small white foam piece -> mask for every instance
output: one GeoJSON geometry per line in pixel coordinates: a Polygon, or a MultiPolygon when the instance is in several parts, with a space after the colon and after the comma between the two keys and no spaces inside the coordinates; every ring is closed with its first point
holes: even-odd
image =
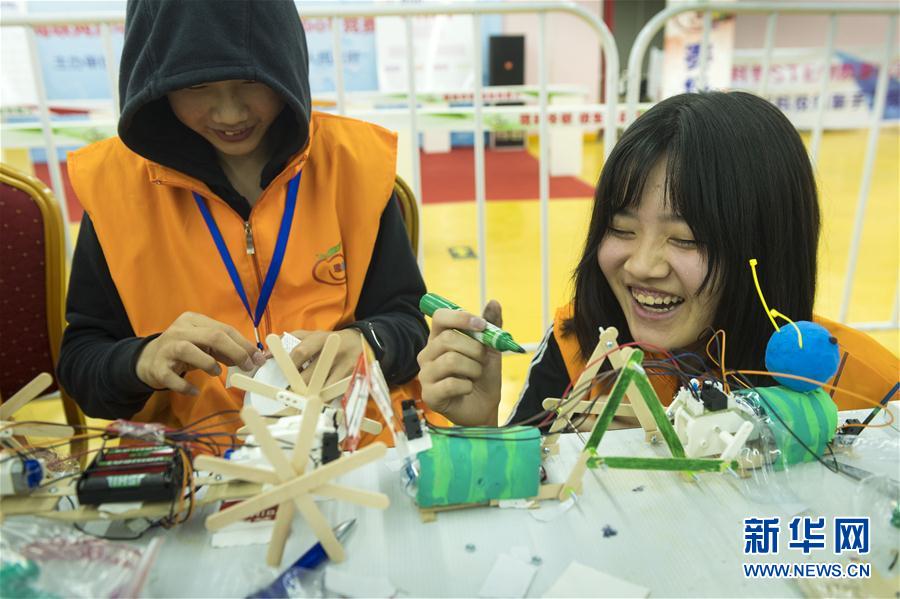
{"type": "Polygon", "coordinates": [[[349,597],[392,597],[396,595],[398,589],[385,577],[371,577],[347,572],[334,568],[326,568],[324,586],[331,594],[349,597]]]}
{"type": "Polygon", "coordinates": [[[602,572],[573,560],[543,597],[548,598],[608,597],[639,598],[647,598],[650,593],[649,589],[632,583],[602,572]]]}
{"type": "Polygon", "coordinates": [[[479,597],[489,598],[500,597],[524,597],[537,571],[537,567],[507,554],[500,554],[478,593],[479,597]]]}
{"type": "MultiPolygon", "coordinates": [[[[256,371],[252,379],[280,389],[288,389],[289,383],[274,358],[271,358],[256,371]]],[[[245,395],[244,403],[252,406],[263,416],[274,414],[283,410],[285,406],[280,402],[260,394],[248,392],[245,395]]],[[[301,340],[289,333],[284,333],[281,338],[282,347],[289,353],[300,344],[301,340]]]]}
{"type": "Polygon", "coordinates": [[[543,522],[552,522],[561,516],[575,504],[575,497],[570,497],[570,498],[551,507],[530,511],[531,516],[537,520],[543,522]]]}

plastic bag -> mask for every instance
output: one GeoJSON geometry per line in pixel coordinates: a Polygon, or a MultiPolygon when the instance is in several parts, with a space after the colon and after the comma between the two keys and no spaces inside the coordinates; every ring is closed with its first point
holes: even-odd
{"type": "Polygon", "coordinates": [[[144,548],[97,538],[80,532],[71,527],[35,518],[9,518],[0,527],[0,597],[20,597],[48,599],[58,597],[130,597],[138,595],[155,558],[162,540],[157,538],[144,548]]]}

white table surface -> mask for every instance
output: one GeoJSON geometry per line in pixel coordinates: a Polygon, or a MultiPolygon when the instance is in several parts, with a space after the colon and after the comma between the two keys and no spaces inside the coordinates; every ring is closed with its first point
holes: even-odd
{"type": "MultiPolygon", "coordinates": [[[[381,491],[389,496],[391,504],[384,512],[328,500],[319,504],[332,525],[356,517],[358,526],[345,543],[347,561],[327,567],[350,575],[387,578],[399,591],[399,596],[430,597],[475,597],[498,556],[516,546],[541,559],[527,596],[540,597],[549,589],[573,560],[649,589],[652,596],[800,596],[800,588],[788,579],[744,579],[742,562],[798,563],[806,561],[799,550],[787,550],[789,518],[801,512],[828,518],[827,550],[813,553],[818,561],[841,561],[832,554],[831,517],[877,515],[866,507],[874,502],[870,484],[861,485],[816,463],[792,466],[787,472],[743,480],[729,474],[702,474],[692,483],[677,473],[604,469],[585,472],[583,492],[576,505],[551,522],[538,521],[531,510],[479,507],[439,513],[435,522],[423,523],[412,498],[403,490],[399,475],[382,462],[374,463],[341,478],[341,482],[358,488],[381,491]],[[780,556],[744,556],[744,518],[781,516],[780,556]],[[606,525],[618,531],[615,536],[603,537],[606,525]]],[[[153,529],[133,544],[146,546],[152,538],[163,537],[162,546],[142,594],[149,597],[242,597],[272,581],[279,571],[265,566],[266,544],[214,549],[202,522],[216,508],[207,505],[181,526],[169,530],[153,529]]],[[[838,456],[842,462],[900,480],[900,433],[890,428],[864,430],[853,451],[838,456]]],[[[665,445],[647,445],[640,429],[609,431],[598,448],[601,455],[667,456],[665,445]]],[[[889,526],[882,510],[879,523],[872,521],[872,553],[863,560],[884,571],[893,551],[900,548],[900,530],[889,526]]],[[[562,435],[559,454],[544,462],[551,482],[563,482],[584,443],[575,435],[562,435]]],[[[284,552],[283,570],[316,541],[298,517],[284,552]]],[[[554,510],[559,502],[547,501],[540,510],[554,510]]],[[[841,419],[864,416],[867,412],[841,414],[841,419]]],[[[586,595],[602,595],[604,589],[586,589],[586,595]]],[[[883,413],[873,423],[884,423],[883,413]]]]}
{"type": "MultiPolygon", "coordinates": [[[[789,581],[744,579],[741,563],[754,560],[743,555],[743,518],[762,516],[781,516],[781,555],[755,561],[804,562],[801,551],[786,551],[789,518],[801,511],[827,516],[831,531],[831,516],[859,516],[859,486],[848,478],[830,472],[817,463],[791,467],[789,472],[775,475],[767,486],[728,475],[700,474],[697,482],[687,482],[675,473],[607,469],[585,473],[584,492],[577,505],[550,523],[538,521],[527,510],[481,507],[440,513],[434,523],[422,523],[412,499],[403,490],[398,475],[380,461],[341,478],[343,483],[388,494],[392,505],[384,512],[326,500],[320,504],[332,525],[355,516],[358,527],[346,541],[347,561],[329,566],[350,574],[388,578],[403,596],[475,597],[498,555],[515,546],[524,546],[542,562],[527,594],[541,597],[573,560],[651,589],[651,596],[799,596],[799,588],[789,581]],[[619,533],[605,539],[602,530],[607,524],[619,533]]],[[[166,538],[145,589],[146,596],[185,597],[242,596],[275,577],[264,565],[266,545],[213,549],[202,518],[213,509],[208,507],[176,530],[149,532],[140,543],[162,534],[166,538]]],[[[897,433],[889,429],[869,429],[862,433],[862,449],[840,459],[879,474],[898,477],[897,433]]],[[[640,429],[608,432],[598,449],[602,455],[668,455],[665,446],[648,446],[640,429]]],[[[545,462],[552,482],[563,479],[583,444],[575,435],[563,435],[560,454],[545,462]]],[[[284,566],[297,559],[315,540],[299,519],[285,549],[284,566]]],[[[872,542],[875,547],[897,547],[897,537],[880,539],[874,529],[872,542]]],[[[824,561],[835,561],[830,540],[824,561]]],[[[870,562],[886,554],[873,552],[870,562]]],[[[546,510],[558,502],[546,502],[546,510]]]]}

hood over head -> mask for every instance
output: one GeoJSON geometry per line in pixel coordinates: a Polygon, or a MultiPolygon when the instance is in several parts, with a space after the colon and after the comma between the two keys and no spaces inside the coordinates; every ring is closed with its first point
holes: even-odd
{"type": "Polygon", "coordinates": [[[295,3],[289,0],[128,0],[126,16],[125,38],[120,67],[119,91],[121,111],[118,127],[119,138],[133,151],[150,160],[176,169],[201,180],[231,204],[236,193],[221,170],[213,146],[179,121],[171,109],[166,96],[168,92],[207,82],[230,80],[254,80],[265,84],[284,98],[285,107],[266,133],[274,151],[262,174],[261,187],[265,187],[283,167],[287,159],[307,144],[311,109],[308,70],[308,52],[304,32],[295,3]]]}

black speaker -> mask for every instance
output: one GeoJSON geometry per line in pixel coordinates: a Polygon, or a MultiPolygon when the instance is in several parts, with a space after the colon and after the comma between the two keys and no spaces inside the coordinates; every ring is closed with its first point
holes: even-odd
{"type": "Polygon", "coordinates": [[[489,48],[489,85],[495,86],[504,85],[524,85],[524,58],[525,38],[521,35],[495,35],[490,37],[489,48]]]}
{"type": "MultiPolygon", "coordinates": [[[[524,35],[495,35],[489,37],[489,86],[507,86],[524,84],[524,59],[525,39],[524,35]]],[[[490,134],[490,146],[495,149],[522,149],[525,144],[525,136],[523,131],[497,131],[490,134]]],[[[522,105],[522,102],[499,101],[492,104],[496,105],[522,105]]]]}

